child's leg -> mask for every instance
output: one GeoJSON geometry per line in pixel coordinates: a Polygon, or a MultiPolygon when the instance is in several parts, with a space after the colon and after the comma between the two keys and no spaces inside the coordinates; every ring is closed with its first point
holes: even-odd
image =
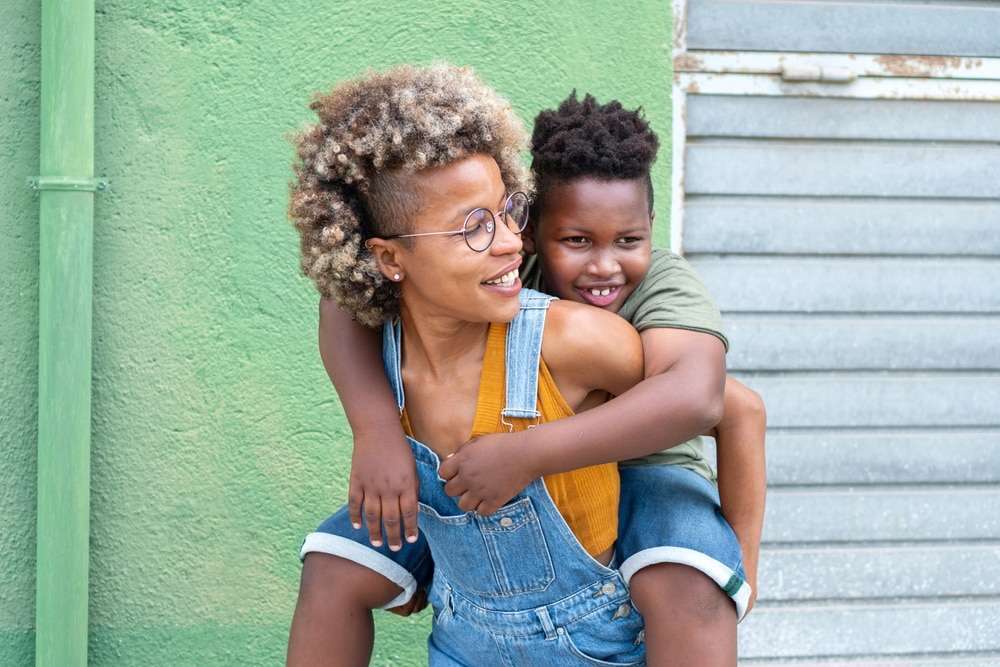
{"type": "Polygon", "coordinates": [[[358,563],[323,553],[315,552],[307,555],[303,565],[299,594],[291,626],[286,664],[290,667],[301,665],[357,666],[362,667],[369,665],[374,641],[374,628],[372,611],[387,604],[403,591],[400,587],[382,575],[358,563]]]}
{"type": "Polygon", "coordinates": [[[370,546],[367,530],[353,529],[346,506],[325,521],[317,530],[306,537],[300,553],[304,561],[298,600],[293,618],[289,641],[287,665],[368,665],[374,641],[373,610],[410,606],[423,589],[430,585],[433,568],[429,547],[422,536],[415,544],[405,543],[399,551],[390,551],[383,539],[383,547],[376,549],[370,546]]]}
{"type": "Polygon", "coordinates": [[[622,573],[629,582],[633,601],[647,623],[645,631],[648,664],[653,667],[687,664],[736,667],[736,627],[749,599],[749,588],[744,580],[740,547],[734,533],[722,516],[716,488],[697,473],[675,466],[622,467],[622,496],[618,550],[622,573]]]}
{"type": "Polygon", "coordinates": [[[645,620],[646,661],[650,667],[693,665],[702,666],[735,667],[737,663],[736,611],[732,601],[713,580],[695,568],[675,563],[660,563],[641,568],[630,579],[632,601],[645,620]]]}

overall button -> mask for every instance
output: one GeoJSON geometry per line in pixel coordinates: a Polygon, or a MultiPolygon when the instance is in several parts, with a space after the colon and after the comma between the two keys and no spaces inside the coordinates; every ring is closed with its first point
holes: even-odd
{"type": "Polygon", "coordinates": [[[513,524],[513,520],[509,517],[502,517],[499,522],[502,527],[507,528],[511,527],[513,524]]]}
{"type": "Polygon", "coordinates": [[[602,595],[611,595],[615,593],[617,589],[616,585],[612,583],[608,582],[602,586],[594,593],[592,597],[596,598],[602,595]]]}
{"type": "Polygon", "coordinates": [[[632,611],[631,605],[622,603],[617,609],[612,617],[612,621],[616,620],[620,618],[626,618],[631,615],[632,611]]]}

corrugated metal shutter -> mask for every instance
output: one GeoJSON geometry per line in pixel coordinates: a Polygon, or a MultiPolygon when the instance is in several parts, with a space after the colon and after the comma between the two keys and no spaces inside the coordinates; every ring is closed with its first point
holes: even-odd
{"type": "Polygon", "coordinates": [[[740,627],[741,664],[967,666],[1000,665],[1000,59],[1000,2],[746,1],[694,0],[676,3],[674,239],[718,297],[732,343],[730,371],[764,396],[768,409],[769,492],[757,607],[740,627]]]}

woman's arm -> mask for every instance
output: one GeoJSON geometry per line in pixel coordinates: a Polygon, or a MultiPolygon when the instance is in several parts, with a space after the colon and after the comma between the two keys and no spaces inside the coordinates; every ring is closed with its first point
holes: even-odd
{"type": "Polygon", "coordinates": [[[758,394],[731,377],[727,377],[725,391],[725,410],[722,420],[710,434],[716,438],[717,452],[718,485],[723,514],[735,533],[742,547],[744,568],[752,591],[750,608],[757,596],[757,574],[766,495],[765,447],[766,413],[763,401],[758,394]]]}
{"type": "MultiPolygon", "coordinates": [[[[722,416],[725,375],[725,351],[723,343],[713,335],[678,329],[655,329],[644,332],[641,340],[629,323],[605,311],[577,305],[573,317],[560,319],[559,312],[567,302],[554,302],[549,310],[543,352],[555,377],[561,372],[581,374],[621,362],[622,358],[642,352],[644,359],[639,375],[648,377],[609,402],[571,417],[549,422],[516,434],[488,435],[469,442],[441,465],[440,475],[449,481],[445,491],[459,499],[460,508],[490,514],[536,477],[649,454],[691,439],[717,423],[722,416]],[[588,322],[584,312],[596,319],[588,322]]],[[[602,386],[611,393],[620,393],[621,387],[602,386]]],[[[579,384],[578,375],[569,375],[579,384]]]]}
{"type": "Polygon", "coordinates": [[[383,370],[380,332],[358,324],[332,300],[321,298],[319,313],[319,349],[324,366],[339,395],[354,436],[354,444],[349,485],[348,505],[352,522],[360,528],[363,514],[373,546],[381,546],[383,523],[389,547],[395,550],[401,546],[401,535],[411,542],[417,538],[417,497],[419,492],[414,459],[399,420],[399,410],[383,370]]]}

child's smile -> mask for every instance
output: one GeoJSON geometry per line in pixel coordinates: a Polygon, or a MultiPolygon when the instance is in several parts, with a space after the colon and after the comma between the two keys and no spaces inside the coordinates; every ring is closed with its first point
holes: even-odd
{"type": "Polygon", "coordinates": [[[608,181],[591,178],[583,178],[565,183],[554,184],[546,194],[545,207],[533,230],[534,249],[538,255],[545,291],[561,298],[584,303],[617,312],[645,276],[650,260],[652,215],[649,210],[646,183],[641,179],[608,181]]]}

